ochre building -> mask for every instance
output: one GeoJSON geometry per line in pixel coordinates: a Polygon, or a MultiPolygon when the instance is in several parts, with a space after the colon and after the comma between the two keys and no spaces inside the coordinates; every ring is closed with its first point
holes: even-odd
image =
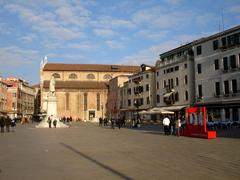
{"type": "Polygon", "coordinates": [[[57,113],[59,117],[71,117],[75,120],[79,119],[82,120],[96,121],[99,117],[106,117],[107,107],[108,84],[110,79],[120,75],[131,75],[139,71],[139,66],[108,65],[92,64],[55,64],[51,63],[43,62],[40,69],[40,77],[41,81],[40,85],[41,91],[41,110],[42,112],[46,111],[47,105],[47,97],[49,90],[49,85],[51,77],[54,76],[56,82],[55,86],[57,99],[57,113]]]}

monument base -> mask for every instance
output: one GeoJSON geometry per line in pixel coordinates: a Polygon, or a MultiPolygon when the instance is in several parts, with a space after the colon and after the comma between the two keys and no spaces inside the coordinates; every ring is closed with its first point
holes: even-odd
{"type": "MultiPolygon", "coordinates": [[[[69,126],[58,120],[60,119],[57,118],[52,118],[51,127],[54,128],[53,121],[54,120],[56,119],[57,121],[56,129],[57,128],[68,128],[69,126]]],[[[49,128],[49,123],[46,121],[48,121],[48,117],[46,117],[36,126],[34,127],[39,128],[49,128]]]]}

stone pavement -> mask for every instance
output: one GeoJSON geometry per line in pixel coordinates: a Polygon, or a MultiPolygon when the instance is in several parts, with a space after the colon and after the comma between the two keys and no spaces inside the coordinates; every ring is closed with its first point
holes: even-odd
{"type": "Polygon", "coordinates": [[[97,124],[85,123],[75,123],[72,128],[56,129],[39,129],[35,128],[31,125],[18,125],[14,133],[0,133],[0,180],[56,180],[103,179],[162,179],[200,179],[221,180],[240,179],[240,138],[218,138],[214,140],[201,139],[182,137],[178,138],[173,136],[164,136],[160,130],[159,125],[148,125],[139,129],[134,129],[126,128],[113,130],[109,128],[100,128],[97,124]]]}

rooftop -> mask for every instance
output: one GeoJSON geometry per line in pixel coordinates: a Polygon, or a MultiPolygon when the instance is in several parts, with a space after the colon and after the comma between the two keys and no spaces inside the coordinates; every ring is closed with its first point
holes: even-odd
{"type": "Polygon", "coordinates": [[[135,66],[119,65],[112,65],[94,64],[69,64],[51,63],[47,63],[44,67],[43,71],[89,71],[108,72],[126,72],[135,73],[140,71],[139,66],[135,66]]]}

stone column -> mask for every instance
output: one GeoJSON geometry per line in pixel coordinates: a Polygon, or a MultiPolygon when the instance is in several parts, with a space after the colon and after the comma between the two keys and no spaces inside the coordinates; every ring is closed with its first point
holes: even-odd
{"type": "Polygon", "coordinates": [[[220,111],[221,116],[221,120],[225,120],[225,109],[223,107],[220,111]]]}

